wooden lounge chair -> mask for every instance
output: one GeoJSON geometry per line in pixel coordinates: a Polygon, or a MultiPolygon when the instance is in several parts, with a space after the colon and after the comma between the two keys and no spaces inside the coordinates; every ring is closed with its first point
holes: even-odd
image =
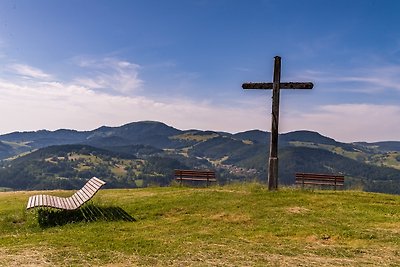
{"type": "Polygon", "coordinates": [[[48,207],[67,210],[75,210],[81,207],[85,203],[91,199],[96,193],[105,183],[105,182],[95,177],[93,177],[84,185],[82,189],[79,190],[70,197],[67,198],[47,195],[36,195],[29,197],[28,203],[26,209],[29,209],[37,207],[48,207]]]}

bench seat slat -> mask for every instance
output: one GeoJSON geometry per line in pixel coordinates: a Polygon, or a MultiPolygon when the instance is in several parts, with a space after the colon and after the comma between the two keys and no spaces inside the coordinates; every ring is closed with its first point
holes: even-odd
{"type": "MultiPolygon", "coordinates": [[[[331,185],[342,186],[345,184],[341,183],[330,183],[321,181],[315,182],[306,182],[305,180],[304,184],[314,185],[331,185]]],[[[296,182],[296,184],[303,184],[302,182],[296,182]]]]}
{"type": "Polygon", "coordinates": [[[194,177],[192,178],[175,178],[178,180],[186,180],[201,181],[216,181],[216,179],[210,179],[200,178],[194,177]]]}
{"type": "Polygon", "coordinates": [[[301,179],[316,180],[344,180],[344,177],[296,177],[297,179],[301,179]]]}
{"type": "Polygon", "coordinates": [[[210,178],[215,179],[215,176],[207,176],[199,175],[193,174],[195,175],[178,175],[175,177],[180,178],[190,178],[194,177],[203,178],[205,179],[210,178]]]}

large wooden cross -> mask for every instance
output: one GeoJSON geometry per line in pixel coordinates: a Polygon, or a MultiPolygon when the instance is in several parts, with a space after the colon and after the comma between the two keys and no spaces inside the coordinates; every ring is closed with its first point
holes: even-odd
{"type": "Polygon", "coordinates": [[[278,137],[279,109],[279,105],[280,89],[313,89],[313,83],[309,82],[290,82],[282,83],[280,82],[281,70],[281,57],[277,56],[275,58],[274,66],[273,83],[244,83],[242,86],[243,89],[273,89],[272,102],[272,124],[271,128],[270,149],[269,161],[268,170],[268,186],[269,190],[276,190],[278,186],[278,137]]]}

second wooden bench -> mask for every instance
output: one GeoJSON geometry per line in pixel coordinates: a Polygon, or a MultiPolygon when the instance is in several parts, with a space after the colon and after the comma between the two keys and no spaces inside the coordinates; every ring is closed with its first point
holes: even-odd
{"type": "Polygon", "coordinates": [[[344,186],[344,176],[342,175],[328,174],[306,173],[296,173],[295,176],[295,183],[302,186],[303,187],[306,185],[311,185],[330,186],[334,186],[334,187],[336,191],[336,187],[340,186],[344,186]]]}
{"type": "Polygon", "coordinates": [[[185,181],[201,181],[206,182],[207,187],[208,186],[210,182],[216,182],[216,176],[214,171],[204,170],[175,170],[174,172],[175,178],[178,182],[179,180],[181,184],[185,181]]]}

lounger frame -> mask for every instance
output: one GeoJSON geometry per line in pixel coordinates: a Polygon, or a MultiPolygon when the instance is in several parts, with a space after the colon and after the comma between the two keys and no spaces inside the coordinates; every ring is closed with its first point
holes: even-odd
{"type": "Polygon", "coordinates": [[[62,197],[46,195],[42,194],[36,195],[29,197],[26,209],[29,209],[37,207],[49,207],[58,209],[69,210],[75,210],[81,207],[85,203],[90,200],[105,183],[105,182],[95,177],[93,177],[79,190],[70,197],[66,198],[62,197]]]}

